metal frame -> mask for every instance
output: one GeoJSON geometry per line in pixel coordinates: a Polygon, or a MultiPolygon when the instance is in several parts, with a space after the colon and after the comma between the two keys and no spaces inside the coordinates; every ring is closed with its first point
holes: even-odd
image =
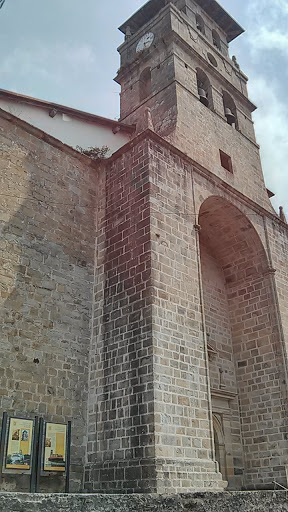
{"type": "Polygon", "coordinates": [[[5,444],[7,432],[8,416],[7,412],[3,412],[2,419],[1,435],[0,440],[0,472],[2,472],[5,456],[4,458],[5,448],[5,444]]]}
{"type": "Polygon", "coordinates": [[[8,412],[3,412],[2,421],[2,425],[0,437],[0,473],[7,474],[25,474],[30,476],[30,493],[38,493],[40,485],[40,477],[50,473],[62,475],[65,471],[65,493],[69,493],[70,481],[71,444],[71,438],[72,422],[68,420],[68,423],[60,423],[48,421],[47,422],[37,416],[33,419],[29,418],[25,418],[18,416],[8,416],[8,412]],[[6,462],[8,446],[8,436],[10,427],[10,423],[12,418],[27,420],[33,423],[32,433],[31,448],[30,469],[24,471],[20,469],[6,469],[6,462]],[[44,470],[44,455],[43,457],[46,434],[46,427],[48,423],[53,423],[66,426],[66,441],[65,466],[64,471],[61,472],[44,470]]]}
{"type": "MultiPolygon", "coordinates": [[[[31,476],[32,471],[33,471],[32,467],[33,455],[34,444],[35,434],[35,416],[33,419],[20,416],[12,415],[11,416],[6,413],[2,413],[4,418],[4,414],[7,414],[6,419],[5,436],[3,440],[3,462],[1,466],[1,470],[3,474],[25,474],[31,476]],[[26,469],[26,470],[18,468],[12,469],[14,468],[6,468],[6,463],[8,448],[8,438],[10,429],[11,421],[12,419],[16,419],[21,420],[28,421],[32,422],[32,433],[31,446],[30,465],[30,469],[26,469]]],[[[1,436],[1,443],[2,441],[2,434],[1,436]]]]}

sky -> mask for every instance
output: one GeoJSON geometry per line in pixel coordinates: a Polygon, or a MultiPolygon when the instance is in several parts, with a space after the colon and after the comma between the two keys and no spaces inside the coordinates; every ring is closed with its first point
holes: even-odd
{"type": "MultiPolygon", "coordinates": [[[[119,87],[113,80],[119,66],[118,46],[123,42],[123,35],[116,28],[144,4],[144,0],[7,0],[0,12],[0,43],[1,47],[0,68],[0,88],[13,91],[66,105],[114,119],[119,118],[119,87]]],[[[248,87],[250,99],[259,107],[253,115],[257,139],[260,145],[263,169],[267,187],[277,195],[273,201],[276,210],[282,204],[288,216],[288,34],[288,0],[218,0],[221,4],[247,31],[230,44],[230,56],[235,54],[243,72],[249,77],[248,87]]]]}

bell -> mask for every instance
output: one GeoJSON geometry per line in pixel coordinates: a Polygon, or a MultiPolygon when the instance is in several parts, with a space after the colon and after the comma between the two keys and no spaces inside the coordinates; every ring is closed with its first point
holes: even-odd
{"type": "Polygon", "coordinates": [[[236,120],[234,115],[230,109],[226,107],[225,110],[225,116],[227,120],[227,123],[230,125],[234,124],[236,120]]]}
{"type": "Polygon", "coordinates": [[[208,107],[209,103],[206,93],[206,91],[204,89],[200,88],[199,87],[198,92],[200,100],[201,103],[208,107]]]}

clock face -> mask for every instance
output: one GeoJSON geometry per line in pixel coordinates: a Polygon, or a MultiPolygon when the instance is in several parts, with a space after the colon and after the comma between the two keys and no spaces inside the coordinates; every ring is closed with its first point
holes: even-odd
{"type": "Polygon", "coordinates": [[[146,49],[150,47],[153,42],[154,38],[154,34],[151,32],[147,33],[139,40],[139,41],[136,48],[136,52],[139,52],[146,49]]]}

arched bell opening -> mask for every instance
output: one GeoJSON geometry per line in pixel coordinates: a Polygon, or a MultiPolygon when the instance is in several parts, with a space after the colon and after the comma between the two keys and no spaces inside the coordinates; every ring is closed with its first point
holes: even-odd
{"type": "Polygon", "coordinates": [[[222,50],[221,45],[221,41],[220,37],[218,33],[214,28],[212,31],[212,35],[213,45],[220,51],[222,50]]]}
{"type": "Polygon", "coordinates": [[[239,128],[238,122],[237,111],[235,103],[232,97],[225,91],[223,91],[223,101],[224,113],[227,123],[232,126],[236,129],[238,130],[239,128]]]}
{"type": "MultiPolygon", "coordinates": [[[[283,371],[275,302],[266,254],[261,241],[250,220],[236,207],[221,197],[211,196],[203,202],[199,212],[201,269],[203,290],[203,303],[209,355],[209,374],[212,399],[212,412],[217,414],[224,411],[226,433],[224,443],[226,458],[226,475],[230,488],[268,488],[272,485],[271,476],[267,470],[267,459],[273,465],[278,464],[279,482],[285,485],[286,479],[284,463],[288,448],[283,449],[285,424],[284,399],[282,392],[283,371]]],[[[220,449],[218,431],[215,441],[217,459],[220,449]]]]}
{"type": "Polygon", "coordinates": [[[196,27],[198,31],[205,35],[205,24],[203,19],[198,13],[195,15],[196,23],[196,27]]]}
{"type": "Polygon", "coordinates": [[[196,70],[197,86],[199,98],[200,102],[213,111],[212,90],[211,85],[209,80],[207,76],[202,69],[198,68],[196,70]]]}

